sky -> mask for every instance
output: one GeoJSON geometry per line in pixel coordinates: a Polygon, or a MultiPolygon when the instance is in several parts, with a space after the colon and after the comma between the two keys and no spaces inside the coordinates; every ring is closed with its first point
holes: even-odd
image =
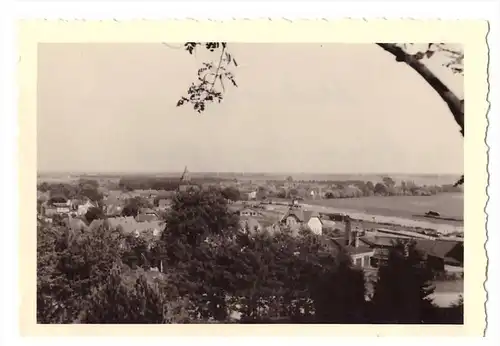
{"type": "MultiPolygon", "coordinates": [[[[187,166],[191,172],[268,172],[349,173],[462,174],[464,160],[462,136],[445,103],[419,75],[374,44],[266,43],[230,43],[227,47],[239,66],[232,69],[239,88],[227,87],[223,103],[210,105],[201,116],[188,107],[176,107],[176,103],[196,77],[196,71],[207,58],[214,60],[219,57],[205,51],[190,55],[177,43],[168,44],[138,43],[134,44],[46,43],[38,46],[38,95],[37,132],[38,168],[40,172],[179,172],[187,166]]],[[[428,65],[454,91],[463,98],[463,77],[455,75],[442,66],[439,56],[428,65]]]]}

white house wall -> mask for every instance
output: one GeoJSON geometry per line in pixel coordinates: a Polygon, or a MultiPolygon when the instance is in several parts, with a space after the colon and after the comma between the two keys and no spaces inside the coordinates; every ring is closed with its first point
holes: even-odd
{"type": "Polygon", "coordinates": [[[322,234],[322,224],[319,218],[315,217],[312,217],[308,222],[308,227],[310,228],[313,233],[320,235],[322,234]]]}

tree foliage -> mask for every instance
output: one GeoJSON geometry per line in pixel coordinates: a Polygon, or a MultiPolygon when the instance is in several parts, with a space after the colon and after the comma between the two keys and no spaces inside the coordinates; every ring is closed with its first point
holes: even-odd
{"type": "Polygon", "coordinates": [[[141,208],[151,208],[154,206],[147,199],[139,197],[134,197],[129,199],[128,199],[122,211],[122,215],[125,216],[129,216],[136,217],[139,213],[141,208]]]}
{"type": "Polygon", "coordinates": [[[98,229],[84,233],[77,232],[61,227],[57,228],[46,225],[38,229],[37,250],[37,318],[42,323],[70,323],[76,320],[91,295],[93,290],[106,280],[112,268],[120,263],[121,253],[117,234],[102,229],[98,229]]]}
{"type": "Polygon", "coordinates": [[[434,293],[434,288],[431,282],[433,278],[432,270],[428,267],[422,253],[417,250],[414,242],[399,242],[390,250],[387,264],[382,266],[378,272],[378,279],[375,285],[374,295],[372,300],[374,317],[380,323],[425,323],[433,320],[432,314],[435,310],[430,296],[434,293]]]}
{"type": "Polygon", "coordinates": [[[427,298],[431,292],[427,285],[428,275],[422,260],[412,248],[396,247],[389,259],[388,266],[381,268],[372,304],[365,301],[365,280],[363,272],[352,265],[350,255],[327,237],[316,235],[305,228],[296,233],[286,229],[276,232],[240,230],[237,216],[228,211],[227,200],[219,189],[179,191],[174,198],[171,211],[167,215],[165,228],[159,240],[145,231],[138,236],[128,235],[102,227],[81,232],[42,223],[38,230],[37,255],[37,318],[40,323],[160,323],[229,322],[238,314],[240,323],[362,323],[413,322],[430,315],[438,322],[456,321],[460,313],[459,306],[441,317],[425,310],[434,308],[427,298]],[[159,273],[153,267],[163,269],[159,273]]]}
{"type": "Polygon", "coordinates": [[[232,201],[236,201],[241,200],[241,196],[240,192],[237,188],[233,187],[227,187],[222,190],[222,192],[223,196],[227,199],[232,201]]]}
{"type": "Polygon", "coordinates": [[[101,207],[91,207],[87,212],[85,215],[85,218],[89,224],[93,222],[92,221],[105,218],[104,217],[104,213],[101,207]]]}

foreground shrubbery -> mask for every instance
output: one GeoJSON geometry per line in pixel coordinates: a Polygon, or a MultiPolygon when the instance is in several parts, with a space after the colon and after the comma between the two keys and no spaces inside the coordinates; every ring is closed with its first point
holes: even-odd
{"type": "Polygon", "coordinates": [[[232,312],[238,312],[243,323],[265,323],[274,321],[312,323],[383,323],[460,322],[460,306],[441,315],[426,297],[433,291],[428,286],[429,274],[413,248],[396,247],[391,255],[388,266],[381,269],[372,302],[365,302],[365,280],[362,271],[353,268],[349,257],[323,237],[304,231],[297,236],[285,231],[278,234],[239,232],[234,215],[228,212],[224,196],[217,190],[203,192],[187,192],[176,195],[166,221],[166,230],[159,240],[128,237],[103,228],[75,234],[62,227],[44,226],[38,230],[38,261],[37,316],[39,323],[167,323],[228,322],[232,312]],[[145,270],[151,267],[164,267],[163,273],[145,270]]]}

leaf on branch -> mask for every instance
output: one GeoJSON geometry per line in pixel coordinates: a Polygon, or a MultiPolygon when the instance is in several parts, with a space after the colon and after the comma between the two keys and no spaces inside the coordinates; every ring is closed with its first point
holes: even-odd
{"type": "Polygon", "coordinates": [[[197,45],[201,44],[200,43],[194,42],[188,42],[184,44],[185,49],[191,54],[192,54],[197,45]]]}
{"type": "Polygon", "coordinates": [[[233,74],[227,69],[232,62],[236,66],[238,65],[229,52],[226,51],[227,46],[227,42],[211,42],[203,43],[189,42],[185,44],[186,50],[191,54],[195,47],[199,45],[212,52],[216,50],[220,51],[219,59],[216,61],[203,62],[201,67],[197,70],[197,84],[192,83],[187,92],[187,97],[183,97],[178,101],[177,106],[191,104],[196,112],[201,113],[206,109],[207,103],[214,102],[221,103],[225,89],[225,84],[224,79],[229,79],[232,85],[237,87],[233,74]]]}

